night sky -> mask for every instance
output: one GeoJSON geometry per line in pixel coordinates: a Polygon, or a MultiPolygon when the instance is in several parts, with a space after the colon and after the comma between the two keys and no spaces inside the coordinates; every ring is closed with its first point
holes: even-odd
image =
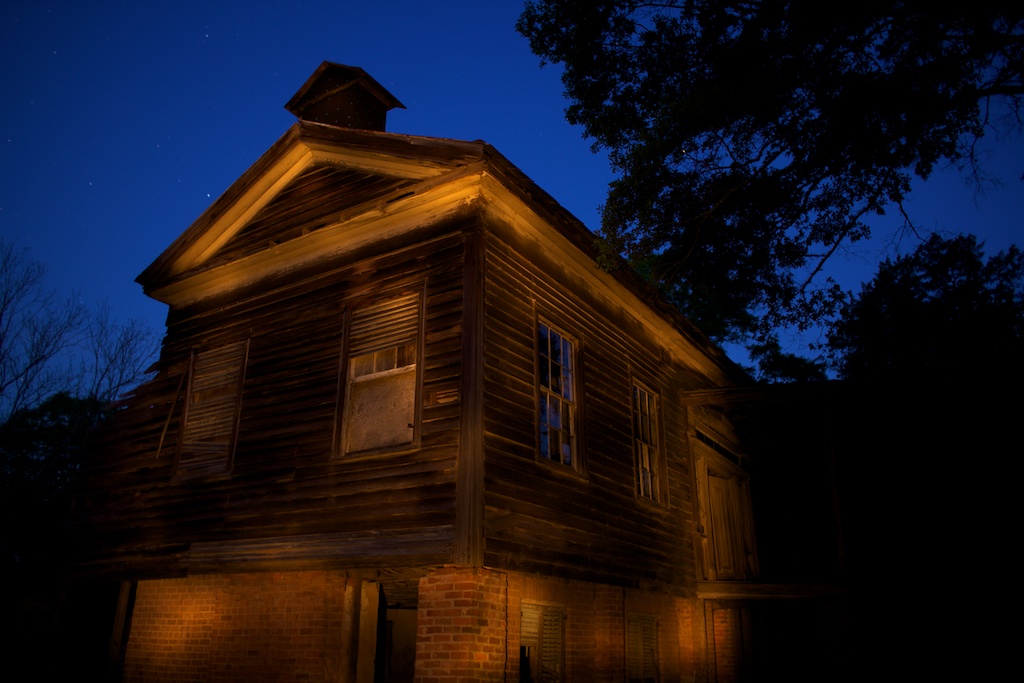
{"type": "MultiPolygon", "coordinates": [[[[407,107],[389,112],[388,132],[487,141],[592,229],[598,226],[598,211],[611,173],[603,156],[593,154],[578,129],[565,122],[559,68],[541,65],[513,26],[523,3],[517,0],[303,1],[46,2],[13,0],[0,9],[0,79],[4,99],[0,114],[0,237],[15,240],[48,266],[50,287],[78,291],[85,304],[109,301],[116,319],[141,318],[161,333],[166,306],[147,299],[133,280],[296,120],[283,106],[323,60],[362,67],[407,107]]],[[[989,146],[995,162],[988,168],[1003,186],[978,199],[957,173],[943,173],[916,190],[909,205],[915,220],[925,228],[980,234],[990,254],[1024,238],[1024,143],[989,146]]],[[[875,241],[843,256],[834,270],[849,287],[871,278],[881,249],[889,248],[900,219],[894,215],[878,221],[875,241]]]]}

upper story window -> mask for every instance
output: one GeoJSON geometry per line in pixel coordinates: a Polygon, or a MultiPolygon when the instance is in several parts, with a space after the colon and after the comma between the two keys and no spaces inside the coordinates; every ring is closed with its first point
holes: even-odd
{"type": "Polygon", "coordinates": [[[342,451],[348,454],[407,446],[414,443],[418,434],[418,414],[417,407],[421,297],[416,293],[359,307],[353,310],[349,322],[347,356],[347,375],[343,422],[342,451]]]}
{"type": "Polygon", "coordinates": [[[248,344],[245,340],[224,346],[194,352],[189,364],[187,398],[184,410],[183,425],[177,456],[176,469],[179,475],[215,474],[229,471],[235,445],[248,344]]]}
{"type": "Polygon", "coordinates": [[[538,326],[539,453],[544,459],[574,468],[578,466],[577,443],[577,412],[575,343],[568,336],[541,321],[538,326]]]}
{"type": "Polygon", "coordinates": [[[634,383],[632,390],[634,448],[635,462],[636,492],[639,497],[658,502],[664,502],[665,496],[663,490],[665,465],[659,442],[659,409],[657,396],[643,386],[634,383]]]}

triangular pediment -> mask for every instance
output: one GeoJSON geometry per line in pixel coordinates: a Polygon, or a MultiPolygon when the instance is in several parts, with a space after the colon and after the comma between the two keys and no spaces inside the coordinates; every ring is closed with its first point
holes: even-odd
{"type": "MultiPolygon", "coordinates": [[[[148,294],[171,303],[166,294],[192,275],[248,261],[259,261],[264,272],[270,267],[265,252],[278,251],[277,266],[287,267],[287,252],[295,253],[295,242],[371,210],[379,204],[388,205],[398,198],[414,195],[417,187],[436,185],[438,179],[461,172],[481,159],[485,144],[340,129],[306,122],[296,124],[214,203],[138,278],[148,294]]],[[[193,291],[189,298],[204,296],[193,291]]]]}
{"type": "Polygon", "coordinates": [[[410,187],[420,181],[415,179],[386,176],[360,169],[330,164],[312,164],[296,177],[254,214],[250,220],[209,259],[208,267],[246,257],[268,248],[273,248],[338,222],[346,213],[367,202],[374,202],[398,190],[410,187]]]}

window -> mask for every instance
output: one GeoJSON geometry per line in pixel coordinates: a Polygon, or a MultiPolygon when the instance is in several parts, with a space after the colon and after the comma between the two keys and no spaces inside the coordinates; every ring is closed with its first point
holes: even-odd
{"type": "Polygon", "coordinates": [[[235,443],[245,365],[248,349],[248,340],[220,347],[194,352],[190,361],[187,395],[176,467],[178,474],[193,475],[227,472],[230,468],[235,443]]]}
{"type": "Polygon", "coordinates": [[[658,683],[658,641],[657,622],[654,616],[646,615],[630,615],[627,624],[627,662],[629,683],[658,683]]]}
{"type": "Polygon", "coordinates": [[[522,621],[520,637],[520,681],[532,683],[545,683],[562,681],[564,676],[564,640],[563,636],[564,610],[559,606],[522,603],[522,621]]]}
{"type": "Polygon", "coordinates": [[[657,502],[663,501],[664,496],[661,490],[663,467],[659,445],[659,424],[658,401],[656,395],[635,383],[632,388],[634,447],[635,456],[636,490],[638,496],[657,502]]]}
{"type": "Polygon", "coordinates": [[[360,307],[353,311],[349,322],[346,394],[344,405],[342,452],[354,453],[405,446],[414,443],[417,436],[417,409],[419,328],[421,304],[419,295],[412,294],[360,307]]]}
{"type": "Polygon", "coordinates": [[[741,580],[757,578],[758,568],[751,513],[748,475],[740,466],[741,458],[701,432],[697,432],[694,446],[698,484],[699,522],[703,560],[704,578],[708,580],[741,580]]]}
{"type": "Polygon", "coordinates": [[[538,326],[539,452],[544,459],[571,467],[577,467],[576,425],[575,354],[574,342],[565,335],[542,322],[538,326]]]}

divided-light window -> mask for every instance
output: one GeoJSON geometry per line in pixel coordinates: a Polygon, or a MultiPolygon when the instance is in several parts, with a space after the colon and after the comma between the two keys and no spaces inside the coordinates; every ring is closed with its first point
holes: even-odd
{"type": "Polygon", "coordinates": [[[344,403],[342,449],[344,453],[356,453],[407,446],[415,442],[417,435],[417,420],[418,358],[421,300],[419,294],[411,294],[355,308],[349,321],[346,393],[344,403]]]}
{"type": "Polygon", "coordinates": [[[577,416],[575,343],[563,333],[542,322],[538,326],[538,380],[539,402],[539,454],[545,459],[570,467],[577,467],[576,421],[577,416]]]}
{"type": "Polygon", "coordinates": [[[635,383],[632,388],[633,421],[636,485],[637,496],[658,502],[662,500],[661,489],[662,465],[659,444],[659,423],[658,404],[656,395],[635,383]]]}

